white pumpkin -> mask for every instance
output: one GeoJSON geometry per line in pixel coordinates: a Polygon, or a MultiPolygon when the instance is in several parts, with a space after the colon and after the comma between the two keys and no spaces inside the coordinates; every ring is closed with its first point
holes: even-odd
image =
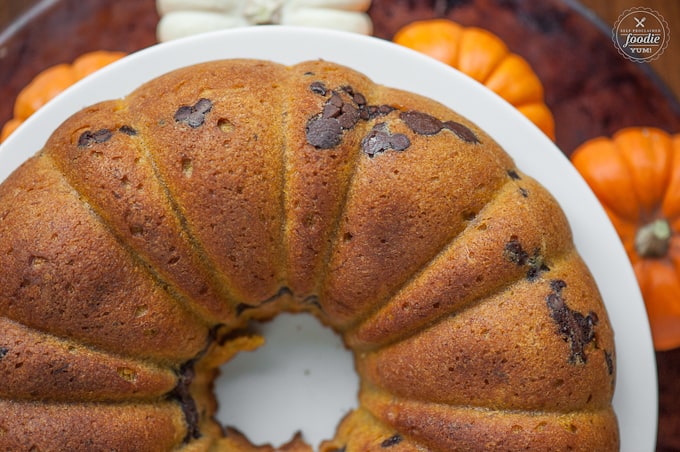
{"type": "Polygon", "coordinates": [[[367,13],[371,0],[157,0],[156,4],[160,19],[157,28],[158,41],[167,41],[199,33],[228,28],[265,24],[277,24],[328,28],[348,31],[370,35],[372,31],[372,22],[367,13]]]}

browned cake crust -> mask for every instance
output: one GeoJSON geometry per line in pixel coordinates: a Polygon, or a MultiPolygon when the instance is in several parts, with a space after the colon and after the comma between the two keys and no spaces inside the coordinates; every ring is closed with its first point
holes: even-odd
{"type": "MultiPolygon", "coordinates": [[[[611,405],[616,371],[613,334],[595,282],[575,250],[569,226],[558,204],[542,187],[515,167],[513,161],[485,132],[442,105],[414,94],[376,85],[363,74],[329,62],[311,61],[289,67],[265,61],[227,60],[183,68],[145,84],[124,99],[100,103],[75,114],[56,130],[42,151],[13,173],[0,188],[0,371],[0,450],[273,450],[252,445],[239,432],[216,425],[212,385],[218,366],[240,351],[260,346],[261,339],[239,334],[249,320],[268,318],[282,311],[309,312],[340,334],[353,352],[360,379],[360,407],[341,421],[335,438],[320,446],[323,452],[518,449],[618,450],[617,422],[611,405]]],[[[310,450],[298,437],[283,450],[310,450]]]]}

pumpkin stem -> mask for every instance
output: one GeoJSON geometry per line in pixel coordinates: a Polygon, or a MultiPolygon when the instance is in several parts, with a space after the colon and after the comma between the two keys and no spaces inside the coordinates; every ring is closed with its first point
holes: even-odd
{"type": "Polygon", "coordinates": [[[640,228],[637,233],[635,239],[635,249],[640,256],[646,258],[659,258],[666,255],[670,245],[671,231],[670,225],[666,219],[658,219],[640,228]]]}

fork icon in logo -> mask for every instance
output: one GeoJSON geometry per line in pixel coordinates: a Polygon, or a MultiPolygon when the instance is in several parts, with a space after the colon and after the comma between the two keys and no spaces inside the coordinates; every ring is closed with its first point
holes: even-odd
{"type": "Polygon", "coordinates": [[[636,18],[638,17],[633,17],[636,22],[635,28],[640,28],[640,27],[644,28],[644,22],[646,21],[647,17],[643,17],[640,19],[636,18]]]}

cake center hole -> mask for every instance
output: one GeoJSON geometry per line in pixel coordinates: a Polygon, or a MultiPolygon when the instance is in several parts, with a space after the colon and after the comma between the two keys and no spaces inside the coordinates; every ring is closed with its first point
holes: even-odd
{"type": "Polygon", "coordinates": [[[223,425],[233,427],[245,434],[255,445],[270,444],[277,447],[291,440],[296,431],[302,432],[304,440],[316,449],[323,440],[332,438],[341,419],[358,405],[357,398],[359,383],[353,361],[352,353],[344,347],[339,336],[309,314],[279,314],[270,322],[258,323],[255,327],[256,333],[265,337],[266,344],[253,352],[241,352],[230,361],[221,367],[221,374],[216,381],[215,389],[219,405],[217,420],[223,425]]]}

